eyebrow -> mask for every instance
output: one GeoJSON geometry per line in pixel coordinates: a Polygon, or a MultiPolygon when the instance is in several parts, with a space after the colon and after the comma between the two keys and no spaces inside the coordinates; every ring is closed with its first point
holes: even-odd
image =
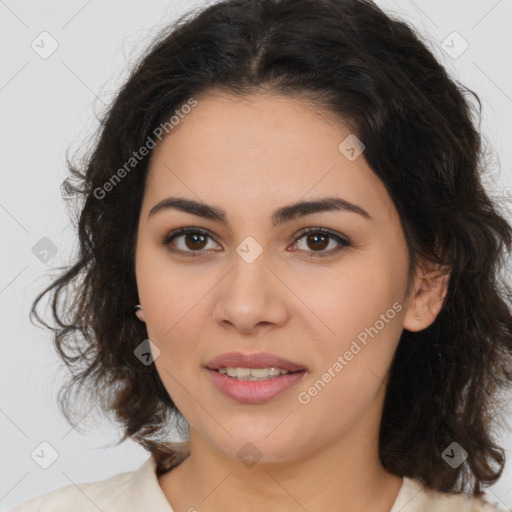
{"type": "MultiPolygon", "coordinates": [[[[326,197],[308,201],[302,201],[281,207],[275,210],[272,216],[272,222],[274,227],[295,219],[321,212],[334,211],[344,211],[357,214],[371,221],[372,217],[361,207],[338,197],[326,197]]],[[[175,209],[207,219],[219,222],[228,226],[229,224],[225,210],[189,199],[177,197],[168,197],[152,207],[148,214],[149,218],[159,212],[170,209],[175,209]]]]}

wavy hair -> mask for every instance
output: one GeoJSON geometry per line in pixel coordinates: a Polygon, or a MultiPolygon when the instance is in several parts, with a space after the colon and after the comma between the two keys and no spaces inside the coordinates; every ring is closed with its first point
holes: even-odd
{"type": "Polygon", "coordinates": [[[217,90],[240,96],[262,92],[304,99],[347,125],[365,145],[364,158],[385,186],[399,214],[410,254],[410,277],[421,258],[450,268],[449,286],[441,312],[428,328],[418,332],[403,331],[392,363],[379,433],[379,456],[384,467],[393,474],[419,479],[430,488],[458,494],[470,486],[475,497],[500,477],[506,456],[494,437],[499,411],[506,405],[503,393],[512,383],[512,293],[504,277],[505,253],[511,250],[512,227],[482,184],[487,164],[477,121],[482,114],[479,96],[449,76],[420,35],[404,21],[386,14],[370,0],[225,0],[187,13],[160,32],[138,61],[111,104],[102,113],[93,146],[74,163],[67,159],[70,175],[62,185],[69,198],[82,199],[75,221],[79,243],[77,258],[32,303],[31,316],[53,331],[54,346],[72,375],[59,391],[59,407],[68,420],[89,401],[99,404],[102,413],[123,428],[123,441],[130,438],[154,454],[160,476],[187,457],[187,443],[170,443],[167,428],[176,409],[153,364],[145,366],[134,356],[134,350],[147,336],[146,326],[133,315],[138,296],[134,267],[136,233],[151,151],[128,171],[125,165],[189,99],[217,90]],[[454,441],[467,451],[467,460],[457,468],[448,466],[441,454],[454,441]],[[55,323],[51,326],[36,313],[37,303],[48,293],[55,323]],[[112,176],[124,165],[123,178],[113,183],[112,176]],[[470,102],[469,94],[478,101],[479,110],[470,102]]]}

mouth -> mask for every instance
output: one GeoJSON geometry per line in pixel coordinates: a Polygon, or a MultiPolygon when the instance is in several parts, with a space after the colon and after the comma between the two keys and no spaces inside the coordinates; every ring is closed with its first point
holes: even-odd
{"type": "Polygon", "coordinates": [[[205,365],[216,388],[226,396],[240,403],[256,404],[265,402],[273,398],[285,390],[297,384],[308,371],[306,367],[276,355],[267,353],[260,353],[246,354],[233,352],[220,355],[205,365]]]}
{"type": "Polygon", "coordinates": [[[291,371],[281,368],[274,367],[262,368],[225,367],[222,367],[214,370],[221,374],[226,375],[231,378],[242,381],[258,381],[274,379],[284,375],[306,371],[305,370],[291,371]]]}
{"type": "Polygon", "coordinates": [[[214,370],[229,376],[241,380],[251,380],[244,377],[254,377],[258,379],[262,378],[277,377],[284,374],[308,370],[305,366],[274,354],[262,352],[258,353],[251,353],[232,352],[218,355],[204,366],[210,370],[214,370]]]}

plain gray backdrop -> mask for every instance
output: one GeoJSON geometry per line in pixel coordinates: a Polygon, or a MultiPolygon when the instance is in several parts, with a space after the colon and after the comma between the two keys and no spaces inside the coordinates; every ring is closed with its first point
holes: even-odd
{"type": "MultiPolygon", "coordinates": [[[[0,222],[2,237],[0,284],[0,309],[3,327],[0,416],[1,452],[0,509],[6,510],[30,498],[72,483],[101,480],[114,474],[138,468],[150,455],[131,441],[116,448],[104,447],[120,435],[112,424],[102,423],[83,436],[68,424],[57,408],[56,397],[60,383],[67,375],[52,345],[50,333],[31,324],[28,318],[29,308],[36,295],[58,272],[58,267],[68,265],[76,247],[76,238],[59,188],[66,175],[65,152],[78,150],[97,128],[94,112],[100,112],[112,99],[132,65],[153,38],[157,30],[191,7],[206,5],[204,1],[155,0],[151,2],[80,0],[56,1],[0,0],[1,65],[0,70],[0,131],[1,155],[0,222]],[[31,454],[45,446],[47,442],[59,455],[46,470],[36,463],[31,454]]],[[[482,132],[495,155],[488,174],[489,189],[508,206],[512,206],[512,159],[510,134],[512,130],[512,30],[512,0],[378,0],[378,5],[412,23],[430,42],[432,49],[454,77],[478,94],[483,103],[482,132]]],[[[512,505],[512,463],[508,460],[503,477],[488,492],[487,499],[509,509],[512,505]]],[[[512,434],[503,432],[498,440],[506,450],[507,458],[512,459],[512,434]]]]}

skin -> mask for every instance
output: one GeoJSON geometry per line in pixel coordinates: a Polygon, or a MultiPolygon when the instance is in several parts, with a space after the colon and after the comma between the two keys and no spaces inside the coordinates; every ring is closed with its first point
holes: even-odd
{"type": "Polygon", "coordinates": [[[378,456],[378,434],[389,368],[403,328],[414,331],[426,328],[436,319],[446,292],[446,282],[439,270],[425,263],[417,270],[412,292],[406,297],[408,250],[397,212],[384,186],[364,160],[364,154],[351,162],[337,147],[350,133],[347,127],[319,114],[318,108],[297,99],[260,93],[242,98],[210,91],[156,148],[151,158],[140,216],[136,252],[136,275],[141,307],[136,316],[146,324],[149,339],[161,350],[154,363],[165,387],[190,426],[191,454],[183,463],[159,478],[160,486],[175,512],[232,510],[243,502],[245,511],[269,511],[332,510],[389,512],[402,484],[402,478],[384,471],[378,456]],[[263,404],[240,404],[214,388],[203,364],[221,353],[269,351],[305,366],[308,370],[300,383],[263,404]],[[318,380],[366,327],[372,326],[397,302],[403,307],[308,404],[301,404],[296,396],[318,380]],[[273,227],[271,217],[277,207],[326,196],[338,196],[365,209],[372,220],[352,212],[334,211],[316,213],[273,227]],[[203,202],[225,210],[230,226],[171,208],[148,217],[149,209],[171,195],[203,202]],[[171,253],[160,241],[171,231],[187,226],[205,229],[211,236],[202,243],[183,235],[171,242],[176,250],[203,252],[196,258],[171,253]],[[305,235],[296,243],[302,229],[310,227],[329,228],[352,243],[333,253],[339,243],[328,237],[320,248],[305,235]],[[264,251],[250,264],[235,251],[248,235],[254,238],[264,251]],[[249,441],[262,453],[258,464],[246,468],[236,454],[249,441]],[[330,256],[314,256],[322,251],[330,256]]]}

